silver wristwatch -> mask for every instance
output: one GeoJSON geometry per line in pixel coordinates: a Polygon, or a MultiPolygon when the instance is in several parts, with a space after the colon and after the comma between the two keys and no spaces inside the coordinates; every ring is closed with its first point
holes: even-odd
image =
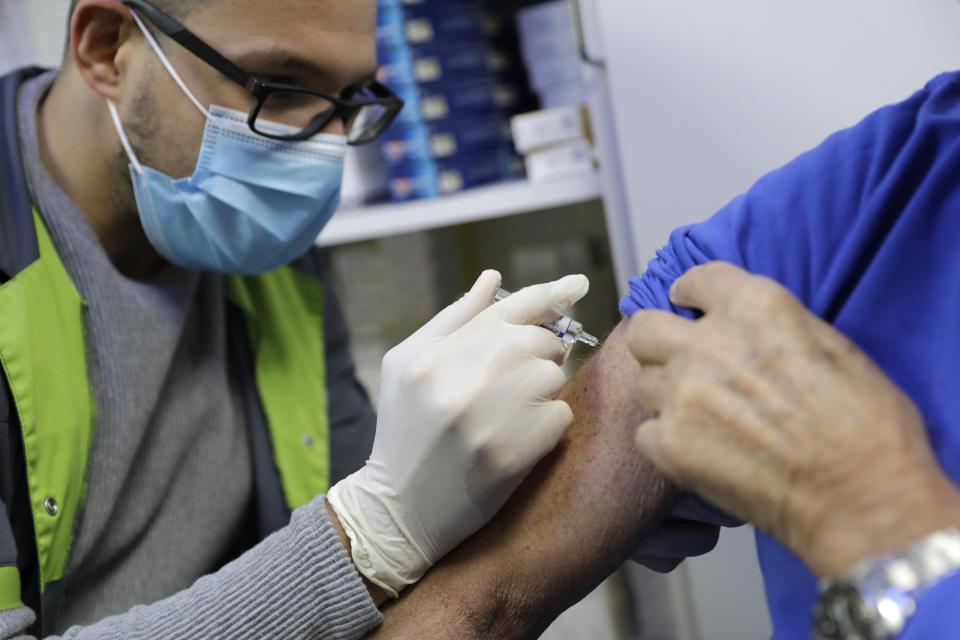
{"type": "Polygon", "coordinates": [[[866,561],[844,578],[821,581],[821,597],[815,613],[814,640],[891,640],[899,634],[915,611],[924,592],[945,577],[960,570],[960,529],[952,529],[937,532],[919,541],[900,554],[866,561]]]}

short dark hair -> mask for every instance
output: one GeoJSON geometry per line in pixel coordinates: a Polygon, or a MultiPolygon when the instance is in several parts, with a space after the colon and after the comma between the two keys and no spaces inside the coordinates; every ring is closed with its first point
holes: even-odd
{"type": "MultiPolygon", "coordinates": [[[[176,19],[181,20],[185,18],[189,13],[203,4],[207,0],[149,0],[152,4],[165,13],[176,19]]],[[[72,18],[75,9],[80,0],[71,0],[70,9],[68,15],[72,18]]]]}
{"type": "MultiPolygon", "coordinates": [[[[152,4],[165,13],[178,20],[182,21],[193,11],[211,0],[149,0],[152,4]]],[[[69,10],[67,16],[67,25],[66,44],[64,54],[64,62],[69,58],[71,49],[71,37],[70,26],[72,19],[74,13],[80,0],[71,0],[69,10]]]]}

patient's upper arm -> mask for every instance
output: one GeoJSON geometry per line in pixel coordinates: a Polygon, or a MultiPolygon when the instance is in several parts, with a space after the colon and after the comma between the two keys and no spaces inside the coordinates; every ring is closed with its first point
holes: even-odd
{"type": "Polygon", "coordinates": [[[561,396],[574,408],[575,422],[557,449],[539,465],[493,521],[443,561],[386,613],[385,623],[375,638],[508,638],[535,637],[554,617],[584,596],[624,562],[645,532],[660,522],[675,497],[675,489],[634,449],[634,430],[646,416],[634,393],[641,370],[626,348],[622,323],[595,357],[571,380],[561,396]]]}

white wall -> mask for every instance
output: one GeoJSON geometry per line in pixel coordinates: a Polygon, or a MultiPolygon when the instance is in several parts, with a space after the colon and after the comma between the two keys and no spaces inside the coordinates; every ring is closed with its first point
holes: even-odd
{"type": "Polygon", "coordinates": [[[22,65],[35,64],[50,67],[59,65],[62,53],[66,29],[67,0],[0,0],[0,74],[22,65]]]}
{"type": "Polygon", "coordinates": [[[960,5],[954,0],[805,0],[801,3],[772,0],[589,0],[597,3],[614,99],[622,163],[639,259],[645,262],[674,226],[706,217],[750,185],[764,173],[784,163],[837,129],[852,124],[877,107],[904,98],[936,73],[960,67],[960,5]]]}
{"type": "MultiPolygon", "coordinates": [[[[622,223],[632,235],[637,274],[676,226],[706,218],[762,175],[818,143],[831,132],[854,123],[878,106],[904,98],[939,72],[960,67],[960,4],[955,0],[686,0],[579,0],[597,20],[588,33],[598,33],[603,41],[590,43],[606,60],[626,209],[622,223]]],[[[714,556],[688,563],[679,580],[695,598],[689,613],[704,640],[760,638],[770,634],[749,529],[727,533],[714,556]]]]}

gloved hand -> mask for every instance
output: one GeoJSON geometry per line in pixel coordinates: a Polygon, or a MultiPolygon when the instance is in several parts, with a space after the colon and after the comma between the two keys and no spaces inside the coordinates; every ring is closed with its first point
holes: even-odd
{"type": "Polygon", "coordinates": [[[415,582],[439,559],[488,521],[501,507],[539,459],[553,449],[573,419],[568,404],[554,399],[567,381],[560,367],[567,351],[561,339],[537,325],[555,320],[587,293],[589,282],[584,276],[571,276],[555,282],[526,288],[491,306],[501,279],[498,273],[489,271],[482,274],[470,291],[383,358],[377,431],[371,457],[362,469],[337,484],[327,496],[351,542],[354,563],[363,575],[395,597],[403,588],[415,582]]]}
{"type": "Polygon", "coordinates": [[[668,573],[677,567],[686,558],[705,554],[713,550],[718,541],[721,527],[738,527],[743,523],[692,494],[685,494],[660,526],[645,536],[630,559],[635,562],[660,573],[668,573]]]}

